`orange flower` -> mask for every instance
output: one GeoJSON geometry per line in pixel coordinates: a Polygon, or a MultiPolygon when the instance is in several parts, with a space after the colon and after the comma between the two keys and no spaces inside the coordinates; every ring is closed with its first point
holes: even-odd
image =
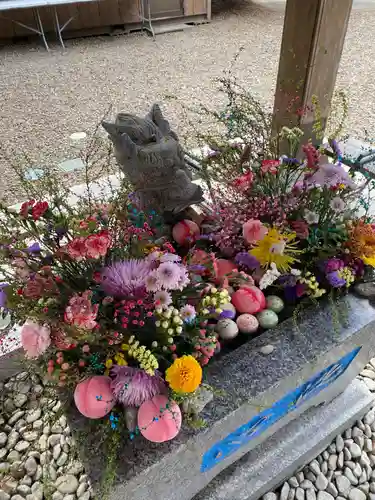
{"type": "Polygon", "coordinates": [[[347,245],[350,249],[351,253],[356,257],[362,259],[366,264],[373,265],[375,258],[375,230],[372,224],[366,224],[363,220],[359,220],[355,225],[349,227],[349,240],[347,245]]]}
{"type": "Polygon", "coordinates": [[[166,380],[169,384],[172,390],[181,393],[192,393],[198,388],[202,380],[202,369],[200,365],[194,357],[190,355],[186,355],[176,359],[172,365],[166,370],[166,380]]]}

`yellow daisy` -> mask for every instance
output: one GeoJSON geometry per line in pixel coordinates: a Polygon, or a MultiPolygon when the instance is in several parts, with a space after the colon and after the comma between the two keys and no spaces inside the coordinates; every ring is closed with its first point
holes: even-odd
{"type": "Polygon", "coordinates": [[[292,264],[298,260],[295,255],[302,252],[295,247],[298,245],[298,241],[295,241],[296,237],[296,233],[292,232],[287,232],[281,233],[275,228],[271,228],[263,238],[257,242],[255,247],[248,252],[258,260],[262,267],[268,268],[273,262],[280,272],[287,272],[290,268],[292,264]]]}

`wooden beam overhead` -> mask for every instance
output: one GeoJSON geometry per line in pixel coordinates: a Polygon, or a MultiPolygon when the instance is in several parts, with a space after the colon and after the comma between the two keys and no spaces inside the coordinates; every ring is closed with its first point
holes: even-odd
{"type": "Polygon", "coordinates": [[[304,110],[311,105],[312,96],[317,96],[321,113],[323,128],[329,115],[331,102],[352,6],[352,0],[287,0],[275,98],[274,107],[273,130],[278,131],[283,126],[300,126],[308,137],[314,138],[312,133],[313,113],[308,111],[301,116],[295,110],[304,110]]]}

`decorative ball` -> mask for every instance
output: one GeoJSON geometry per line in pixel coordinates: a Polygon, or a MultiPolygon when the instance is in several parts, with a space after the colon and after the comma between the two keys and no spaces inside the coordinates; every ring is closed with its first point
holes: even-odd
{"type": "Polygon", "coordinates": [[[258,312],[265,308],[266,304],[265,297],[263,293],[258,287],[254,286],[247,285],[243,285],[235,292],[233,294],[231,298],[232,303],[238,312],[243,313],[253,314],[258,312]]]}
{"type": "Polygon", "coordinates": [[[224,259],[216,259],[214,265],[216,277],[216,281],[219,282],[228,274],[236,270],[237,270],[237,266],[232,262],[228,260],[224,259]]]}
{"type": "Polygon", "coordinates": [[[233,320],[229,319],[221,319],[217,322],[216,329],[216,330],[220,337],[224,340],[229,340],[235,338],[238,334],[239,330],[237,324],[233,320]]]}
{"type": "Polygon", "coordinates": [[[196,238],[200,233],[198,225],[194,222],[190,220],[185,219],[185,220],[179,222],[173,227],[172,231],[172,235],[175,241],[179,244],[185,246],[189,246],[193,244],[196,238]]]}
{"type": "Polygon", "coordinates": [[[230,319],[234,319],[236,315],[236,310],[232,303],[225,303],[227,304],[220,305],[220,309],[222,309],[222,313],[218,314],[218,318],[221,319],[226,319],[224,318],[230,319]]]}
{"type": "Polygon", "coordinates": [[[180,408],[175,402],[171,401],[164,395],[158,395],[142,404],[139,409],[138,414],[138,426],[141,433],[148,441],[159,443],[171,440],[176,437],[180,430],[182,419],[180,408]]]}
{"type": "Polygon", "coordinates": [[[279,313],[283,310],[284,306],[284,302],[280,297],[273,295],[271,295],[266,298],[266,305],[267,309],[269,309],[275,312],[275,313],[279,313]]]}
{"type": "Polygon", "coordinates": [[[110,387],[111,379],[105,376],[94,376],[81,382],[76,386],[74,394],[74,400],[77,408],[81,414],[88,418],[97,419],[101,418],[110,412],[115,404],[115,400],[110,387]]]}
{"type": "Polygon", "coordinates": [[[267,329],[275,327],[278,323],[278,317],[276,313],[270,309],[264,309],[264,310],[260,312],[257,316],[257,318],[261,327],[267,329]]]}
{"type": "Polygon", "coordinates": [[[259,324],[259,323],[256,317],[250,314],[242,314],[237,318],[236,323],[241,333],[253,333],[258,330],[259,324]]]}

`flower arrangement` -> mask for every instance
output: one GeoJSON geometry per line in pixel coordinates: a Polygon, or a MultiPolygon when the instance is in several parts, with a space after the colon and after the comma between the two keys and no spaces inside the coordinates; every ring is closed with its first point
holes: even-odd
{"type": "MultiPolygon", "coordinates": [[[[65,391],[73,393],[77,409],[86,417],[95,419],[114,414],[114,408],[138,412],[137,424],[129,429],[131,437],[138,433],[157,442],[175,437],[181,425],[179,403],[197,394],[203,383],[202,367],[220,350],[219,333],[213,330],[230,303],[230,294],[225,286],[229,281],[218,276],[216,256],[201,260],[188,230],[185,236],[176,231],[181,245],[177,254],[174,241],[160,235],[161,229],[157,216],[140,212],[128,203],[70,207],[69,213],[57,202],[29,200],[18,209],[2,208],[0,271],[5,280],[1,286],[3,308],[10,312],[13,324],[19,325],[21,341],[26,357],[33,362],[47,379],[65,391]],[[163,401],[163,407],[157,407],[155,401],[163,401]]],[[[229,283],[239,280],[254,282],[246,274],[233,272],[229,283]]],[[[168,233],[168,227],[163,227],[162,233],[168,233]]]]}
{"type": "Polygon", "coordinates": [[[191,422],[198,412],[193,406],[199,398],[199,411],[203,408],[202,399],[211,400],[212,394],[204,383],[204,369],[223,348],[230,348],[237,337],[243,341],[276,326],[286,305],[296,308],[303,298],[315,300],[328,294],[344,293],[363,276],[367,268],[375,267],[375,224],[368,214],[362,191],[370,183],[360,184],[342,165],[340,151],[334,138],[323,144],[302,143],[302,130],[284,127],[273,139],[270,132],[270,118],[257,105],[255,114],[250,111],[255,102],[232,94],[231,107],[215,116],[229,129],[221,146],[201,162],[211,197],[199,223],[183,213],[173,222],[165,223],[161,214],[140,212],[135,192],[127,197],[121,189],[116,198],[102,203],[94,202],[91,196],[75,206],[66,205],[62,196],[36,196],[14,210],[0,204],[0,305],[3,321],[19,326],[21,341],[26,355],[49,381],[74,396],[75,405],[80,413],[90,419],[105,419],[114,429],[123,414],[131,440],[138,434],[156,443],[172,439],[179,433],[184,417],[191,422]],[[242,133],[244,139],[234,140],[233,135],[242,133]],[[254,154],[255,146],[261,149],[261,154],[254,154]],[[246,136],[252,125],[254,134],[246,136]]]}

